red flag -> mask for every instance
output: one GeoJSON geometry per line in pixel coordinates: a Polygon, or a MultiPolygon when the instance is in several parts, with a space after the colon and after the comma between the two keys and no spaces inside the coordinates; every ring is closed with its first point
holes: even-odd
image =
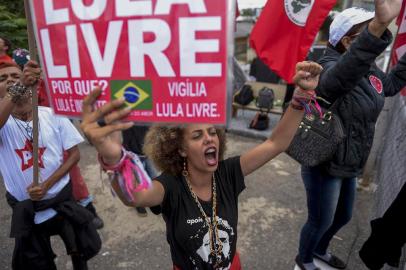
{"type": "Polygon", "coordinates": [[[236,33],[237,29],[237,19],[240,15],[240,12],[238,7],[238,3],[236,0],[235,13],[235,21],[234,30],[236,33]]]}
{"type": "MultiPolygon", "coordinates": [[[[395,65],[400,58],[405,52],[406,54],[406,1],[403,1],[402,7],[399,16],[397,20],[397,24],[399,27],[398,33],[392,50],[392,65],[395,65]]],[[[406,88],[402,90],[401,94],[406,97],[406,88]]]]}
{"type": "Polygon", "coordinates": [[[329,12],[335,4],[337,0],[268,0],[257,22],[252,31],[250,38],[251,46],[256,52],[259,58],[288,83],[292,83],[292,78],[295,72],[295,66],[298,61],[303,61],[307,55],[310,47],[319,29],[329,12]]]}

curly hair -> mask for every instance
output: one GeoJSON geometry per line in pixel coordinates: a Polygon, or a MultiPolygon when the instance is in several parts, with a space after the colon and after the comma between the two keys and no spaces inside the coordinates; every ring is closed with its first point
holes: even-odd
{"type": "MultiPolygon", "coordinates": [[[[182,173],[184,158],[180,156],[179,151],[182,147],[185,126],[169,126],[155,125],[150,128],[146,135],[143,150],[146,155],[152,160],[154,164],[160,171],[176,176],[182,173]]],[[[226,141],[225,130],[220,128],[216,128],[217,133],[219,140],[219,159],[222,160],[226,149],[226,141]]]]}

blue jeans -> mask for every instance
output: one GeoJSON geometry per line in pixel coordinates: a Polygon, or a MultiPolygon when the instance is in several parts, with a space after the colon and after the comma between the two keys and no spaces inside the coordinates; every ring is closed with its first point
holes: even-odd
{"type": "Polygon", "coordinates": [[[302,178],[306,189],[308,213],[308,219],[302,229],[300,236],[299,253],[299,257],[303,263],[309,263],[313,261],[313,252],[322,255],[326,253],[330,241],[337,232],[346,224],[351,220],[356,188],[356,178],[341,178],[335,177],[323,172],[317,167],[302,167],[302,178]]]}

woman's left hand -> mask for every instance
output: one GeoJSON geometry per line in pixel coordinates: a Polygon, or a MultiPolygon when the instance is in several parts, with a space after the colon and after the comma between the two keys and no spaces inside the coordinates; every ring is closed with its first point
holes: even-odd
{"type": "Polygon", "coordinates": [[[298,86],[304,90],[313,90],[317,87],[319,80],[320,73],[322,72],[323,68],[318,64],[314,62],[308,61],[304,61],[302,62],[298,62],[296,65],[296,72],[293,78],[294,83],[298,86]]]}

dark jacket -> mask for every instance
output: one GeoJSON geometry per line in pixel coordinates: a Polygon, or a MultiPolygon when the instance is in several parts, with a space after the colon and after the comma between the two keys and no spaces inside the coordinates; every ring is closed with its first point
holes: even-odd
{"type": "Polygon", "coordinates": [[[49,241],[44,241],[37,229],[34,220],[35,211],[40,211],[51,207],[57,211],[59,215],[63,217],[64,223],[63,229],[67,239],[63,239],[68,252],[79,252],[84,259],[88,260],[97,254],[101,248],[101,240],[92,222],[93,216],[87,209],[75,202],[72,196],[72,187],[69,182],[54,198],[38,201],[33,201],[29,200],[19,201],[13,197],[10,193],[6,193],[7,202],[12,209],[12,216],[10,237],[15,238],[15,244],[12,262],[13,269],[35,270],[52,269],[53,253],[49,241]]]}
{"type": "Polygon", "coordinates": [[[399,263],[402,252],[402,249],[406,243],[406,220],[404,217],[406,206],[406,184],[404,184],[399,194],[382,217],[371,221],[372,232],[367,240],[363,245],[359,253],[362,260],[369,269],[381,269],[385,263],[396,268],[399,267],[399,263]]]}
{"type": "Polygon", "coordinates": [[[319,61],[324,69],[320,77],[319,85],[316,90],[317,94],[332,102],[339,102],[337,113],[343,122],[346,138],[339,146],[338,150],[332,160],[320,166],[331,175],[344,178],[355,177],[361,174],[368,157],[372,145],[375,129],[375,124],[384,104],[384,97],[389,96],[395,96],[406,84],[406,55],[404,55],[388,75],[383,72],[375,65],[375,58],[382,53],[392,40],[392,35],[387,29],[380,39],[371,35],[366,28],[354,42],[346,53],[341,55],[332,48],[328,47],[324,55],[319,61]]]}

